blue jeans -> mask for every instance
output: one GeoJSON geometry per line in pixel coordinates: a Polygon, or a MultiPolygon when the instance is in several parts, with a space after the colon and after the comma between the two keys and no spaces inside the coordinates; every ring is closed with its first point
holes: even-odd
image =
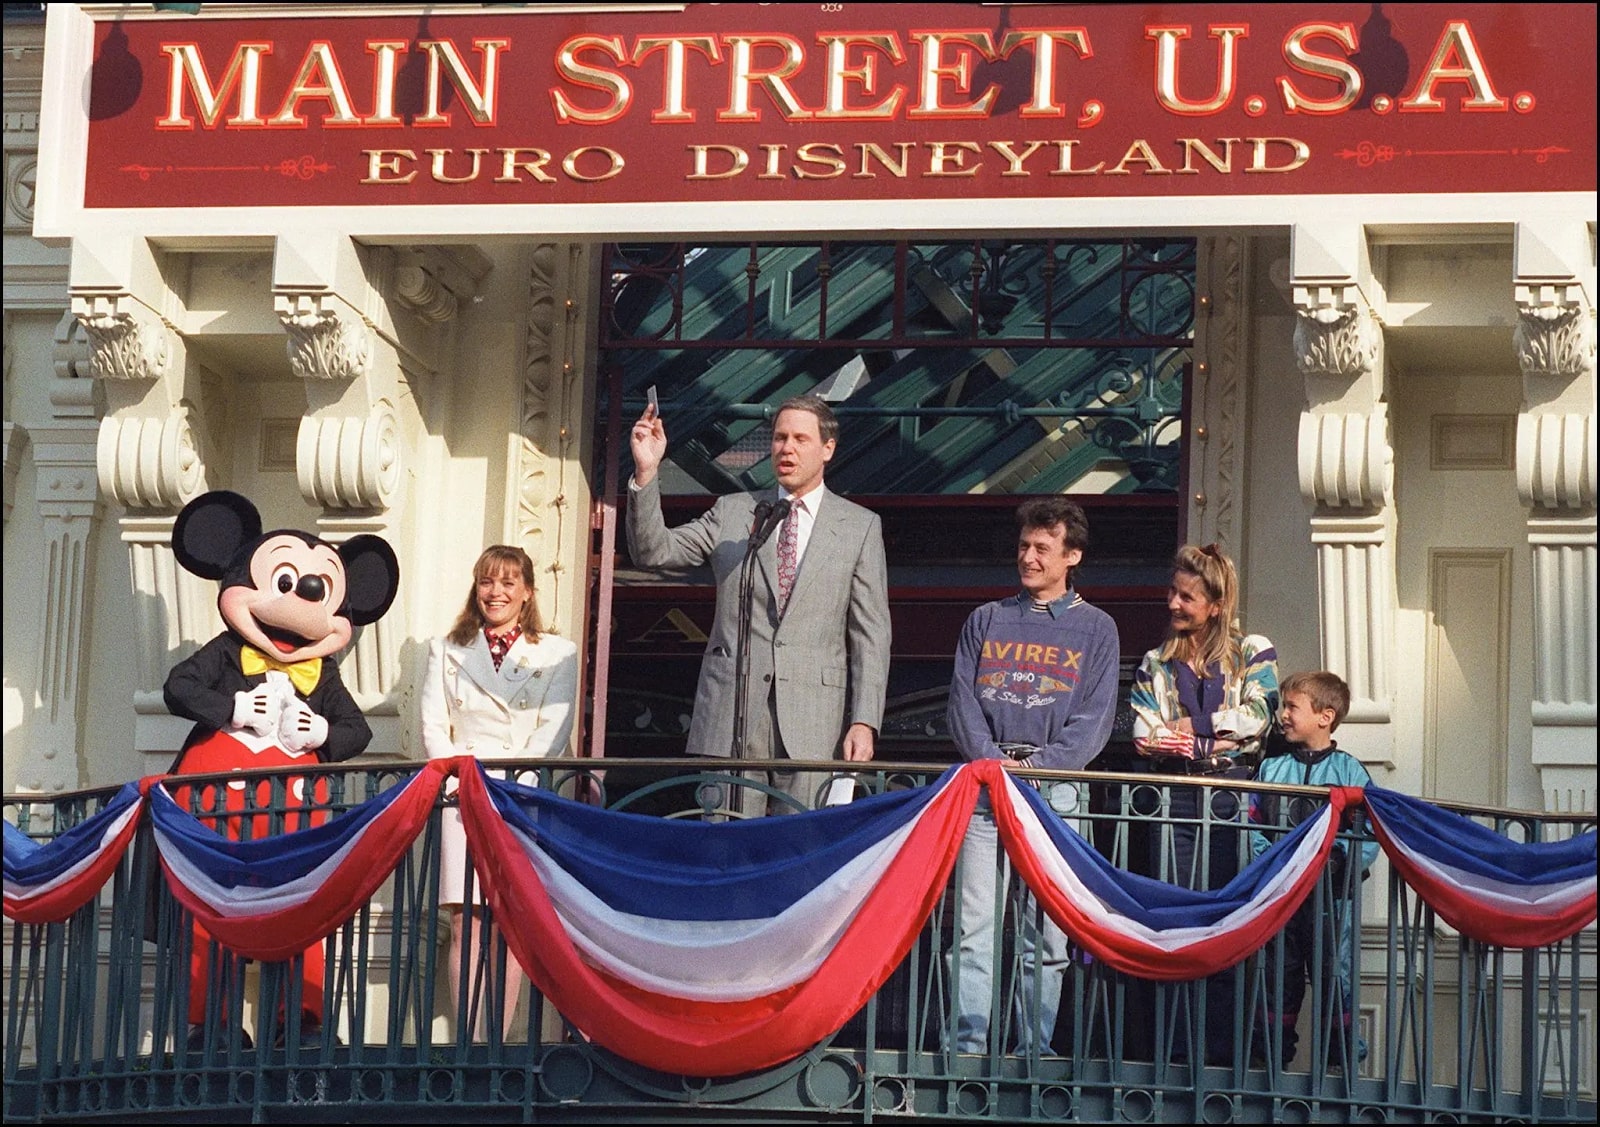
{"type": "MultiPolygon", "coordinates": [[[[957,951],[946,955],[947,975],[955,982],[958,1007],[954,1049],[959,1052],[988,1052],[998,932],[1007,898],[1011,898],[1017,932],[1015,949],[1021,970],[1012,989],[1012,1045],[1006,1047],[1022,1056],[1033,1050],[1048,1054],[1060,1006],[1069,949],[1067,937],[1041,910],[1032,894],[1017,881],[1013,898],[1010,861],[1001,866],[998,833],[988,793],[981,794],[964,838],[961,857],[960,908],[957,951]]],[[[1050,794],[1051,804],[1063,816],[1077,814],[1079,786],[1059,782],[1050,794]]]]}

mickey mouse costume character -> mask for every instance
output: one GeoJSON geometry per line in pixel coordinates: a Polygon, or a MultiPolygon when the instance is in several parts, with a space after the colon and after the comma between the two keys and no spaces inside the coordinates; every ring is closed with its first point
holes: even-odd
{"type": "MultiPolygon", "coordinates": [[[[187,775],[347,760],[363,752],[372,738],[371,729],[342,681],[333,656],[351,643],[354,627],[375,621],[387,611],[398,590],[398,563],[392,548],[380,537],[361,534],[338,546],[303,531],[284,529],[263,533],[259,513],[247,497],[215,490],[193,500],[179,513],[171,536],[175,557],[185,571],[221,582],[218,607],[227,630],[171,670],[163,693],[170,712],[197,721],[170,772],[187,775]]],[[[269,831],[270,781],[261,779],[249,800],[242,780],[202,791],[201,809],[224,816],[205,821],[234,839],[264,837],[269,831]],[[256,811],[245,834],[246,807],[256,811]]],[[[320,1038],[324,963],[321,943],[305,951],[301,1040],[320,1038]]],[[[299,810],[327,799],[324,780],[307,796],[304,777],[285,778],[283,828],[288,832],[324,822],[327,814],[299,810]]],[[[191,963],[189,1020],[198,1036],[205,1016],[210,937],[197,925],[191,963]]],[[[174,787],[173,798],[189,809],[190,787],[174,787]]]]}

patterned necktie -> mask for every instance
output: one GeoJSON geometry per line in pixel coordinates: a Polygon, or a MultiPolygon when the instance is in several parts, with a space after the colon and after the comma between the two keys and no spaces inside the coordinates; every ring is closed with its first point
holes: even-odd
{"type": "Polygon", "coordinates": [[[781,531],[778,547],[778,563],[779,611],[780,615],[784,612],[797,574],[799,564],[798,541],[798,530],[800,515],[805,509],[803,501],[795,499],[781,531]]]}

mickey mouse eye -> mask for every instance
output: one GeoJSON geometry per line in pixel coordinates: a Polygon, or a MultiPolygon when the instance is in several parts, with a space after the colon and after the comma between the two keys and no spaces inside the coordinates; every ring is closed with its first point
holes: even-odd
{"type": "Polygon", "coordinates": [[[299,573],[296,568],[288,564],[282,564],[273,570],[269,583],[270,588],[280,594],[287,594],[293,591],[299,578],[299,573]]]}

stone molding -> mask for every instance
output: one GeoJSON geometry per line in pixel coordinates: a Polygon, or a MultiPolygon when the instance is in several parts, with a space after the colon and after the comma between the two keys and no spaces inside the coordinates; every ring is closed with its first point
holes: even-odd
{"type": "Polygon", "coordinates": [[[568,501],[564,476],[576,430],[575,413],[581,408],[576,353],[579,343],[580,307],[574,295],[588,275],[589,251],[579,244],[542,244],[534,248],[529,277],[526,350],[520,394],[513,523],[514,542],[525,548],[548,576],[541,597],[546,608],[560,607],[566,597],[563,541],[568,501]]]}
{"type": "Polygon", "coordinates": [[[1246,510],[1244,457],[1247,404],[1244,381],[1248,341],[1248,244],[1243,237],[1229,235],[1201,239],[1199,291],[1196,297],[1195,352],[1191,373],[1190,454],[1189,538],[1192,542],[1221,544],[1240,564],[1245,541],[1238,517],[1246,510]]]}

